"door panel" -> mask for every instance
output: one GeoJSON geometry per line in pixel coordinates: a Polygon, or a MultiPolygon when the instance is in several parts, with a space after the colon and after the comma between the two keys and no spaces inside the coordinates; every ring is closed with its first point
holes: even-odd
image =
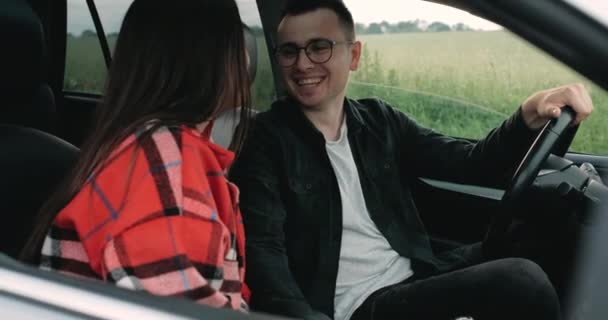
{"type": "MultiPolygon", "coordinates": [[[[464,243],[471,243],[482,239],[493,215],[498,209],[504,191],[502,190],[471,185],[467,185],[423,178],[420,178],[413,187],[416,204],[419,210],[422,219],[430,234],[436,238],[447,239],[464,243]]],[[[591,163],[597,170],[604,182],[608,182],[608,157],[570,153],[565,157],[579,166],[583,162],[591,163]]]]}
{"type": "Polygon", "coordinates": [[[418,179],[412,187],[415,203],[422,219],[431,237],[463,243],[472,243],[482,240],[494,212],[498,209],[499,201],[498,196],[502,194],[502,190],[484,188],[476,186],[462,185],[441,181],[425,179],[418,179]]]}
{"type": "Polygon", "coordinates": [[[99,96],[83,94],[74,94],[66,93],[62,100],[63,106],[62,111],[60,136],[65,140],[73,144],[80,148],[82,144],[92,128],[95,111],[99,100],[99,96]]]}

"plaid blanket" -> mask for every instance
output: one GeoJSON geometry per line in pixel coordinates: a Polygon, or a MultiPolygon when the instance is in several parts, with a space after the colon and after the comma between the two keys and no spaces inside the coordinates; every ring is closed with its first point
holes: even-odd
{"type": "Polygon", "coordinates": [[[143,290],[156,295],[185,297],[210,306],[245,310],[246,305],[241,292],[248,295],[244,281],[244,232],[238,204],[238,189],[225,178],[225,171],[234,158],[234,154],[210,142],[207,129],[203,135],[190,127],[162,127],[151,132],[143,130],[126,139],[112,154],[101,170],[90,177],[84,187],[56,217],[43,245],[40,268],[77,276],[98,279],[134,290],[143,290]]]}

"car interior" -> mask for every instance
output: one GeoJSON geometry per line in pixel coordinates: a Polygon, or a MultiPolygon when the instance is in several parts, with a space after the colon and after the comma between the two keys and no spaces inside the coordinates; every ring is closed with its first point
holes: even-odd
{"type": "MultiPolygon", "coordinates": [[[[73,166],[78,156],[79,148],[85,142],[100,94],[64,90],[68,0],[3,0],[0,6],[0,34],[6,43],[0,56],[0,147],[3,151],[0,157],[0,204],[10,216],[0,229],[0,276],[22,276],[43,281],[47,285],[54,284],[70,288],[76,294],[93,294],[142,306],[163,314],[186,318],[241,319],[246,317],[235,313],[207,308],[182,300],[155,297],[102,284],[39,271],[16,260],[35,222],[36,213],[73,166]]],[[[507,190],[502,190],[422,178],[415,181],[414,196],[425,225],[434,239],[438,251],[458,245],[480,241],[486,234],[488,225],[498,217],[487,213],[498,212],[506,222],[514,208],[540,209],[553,213],[561,203],[567,203],[584,216],[605,216],[608,199],[608,155],[571,152],[569,148],[577,129],[569,126],[568,111],[561,118],[548,124],[526,156],[507,190]],[[543,207],[548,200],[553,206],[543,207]]],[[[565,2],[545,0],[530,1],[446,0],[431,0],[437,3],[461,9],[499,24],[570,67],[603,89],[608,90],[608,28],[565,2]]],[[[275,34],[284,0],[256,0],[264,34],[256,35],[246,24],[244,30],[250,62],[250,78],[255,81],[261,51],[259,37],[270,52],[276,42],[275,34]]],[[[54,289],[34,297],[15,291],[20,286],[0,280],[0,297],[9,297],[45,307],[52,306],[77,318],[103,318],[102,314],[89,313],[86,306],[79,309],[69,302],[51,301],[54,289]]],[[[231,133],[238,124],[233,118],[237,113],[228,112],[216,120],[213,135],[217,142],[226,147],[230,144],[231,133]]],[[[106,65],[111,63],[110,49],[93,0],[82,0],[89,8],[100,41],[106,65]]],[[[286,92],[276,63],[270,55],[274,97],[284,96],[286,92]]],[[[594,257],[594,253],[605,248],[594,245],[587,256],[594,257]]],[[[271,319],[268,315],[253,314],[252,318],[271,319]]]]}
{"type": "Polygon", "coordinates": [[[54,95],[47,82],[44,74],[47,67],[45,49],[44,33],[37,17],[27,4],[13,1],[16,5],[2,6],[1,29],[5,39],[14,45],[8,46],[3,50],[6,58],[2,59],[4,73],[1,92],[4,107],[2,111],[2,125],[0,125],[0,144],[6,156],[1,157],[0,163],[7,169],[0,184],[0,199],[9,212],[21,212],[11,219],[12,223],[3,223],[1,240],[3,252],[15,258],[29,235],[37,211],[53,189],[66,174],[78,156],[78,148],[55,136],[57,112],[54,95]]]}

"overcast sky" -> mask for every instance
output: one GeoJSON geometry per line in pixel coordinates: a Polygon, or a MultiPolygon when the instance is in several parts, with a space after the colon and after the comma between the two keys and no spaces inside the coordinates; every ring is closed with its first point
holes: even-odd
{"type": "MultiPolygon", "coordinates": [[[[419,0],[344,0],[354,16],[355,21],[367,24],[384,20],[392,22],[420,19],[430,22],[441,21],[451,25],[462,22],[476,29],[494,30],[500,27],[486,20],[477,17],[463,11],[440,5],[419,0]]],[[[125,12],[131,0],[95,0],[106,33],[117,32],[125,12]]],[[[89,29],[94,30],[85,0],[68,0],[68,31],[78,35],[84,30],[89,29]]],[[[583,9],[608,25],[608,0],[565,0],[583,9]]],[[[243,21],[249,25],[261,25],[255,0],[237,0],[243,21]]]]}

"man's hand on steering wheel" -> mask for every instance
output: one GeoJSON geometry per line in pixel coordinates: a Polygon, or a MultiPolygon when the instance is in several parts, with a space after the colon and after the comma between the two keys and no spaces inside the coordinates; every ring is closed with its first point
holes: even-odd
{"type": "Polygon", "coordinates": [[[506,189],[501,202],[501,209],[495,216],[484,241],[484,248],[486,255],[491,256],[500,252],[507,252],[507,245],[503,238],[513,219],[513,213],[518,210],[517,206],[522,202],[522,197],[536,178],[543,164],[556,145],[564,136],[571,126],[575,126],[589,116],[593,109],[591,98],[586,89],[580,84],[573,84],[538,92],[530,96],[522,105],[522,115],[526,124],[530,129],[535,130],[542,128],[534,142],[521,162],[510,184],[506,189]],[[565,107],[572,107],[567,110],[561,110],[565,107]]]}
{"type": "Polygon", "coordinates": [[[588,117],[593,110],[593,104],[589,93],[583,85],[578,83],[545,90],[537,92],[528,97],[522,105],[522,115],[526,124],[529,128],[534,130],[539,129],[544,126],[547,121],[559,117],[561,113],[561,108],[565,106],[570,106],[576,112],[576,118],[573,125],[577,125],[582,121],[588,117]]]}

